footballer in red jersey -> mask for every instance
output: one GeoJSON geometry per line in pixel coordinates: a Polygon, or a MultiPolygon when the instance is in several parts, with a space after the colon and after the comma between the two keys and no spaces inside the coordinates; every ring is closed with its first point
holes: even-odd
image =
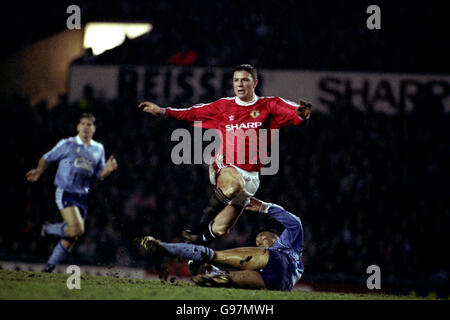
{"type": "MultiPolygon", "coordinates": [[[[151,102],[141,102],[138,107],[143,111],[159,117],[172,118],[189,122],[202,121],[202,127],[218,130],[222,139],[220,152],[213,157],[210,167],[210,180],[214,188],[216,199],[211,199],[210,206],[204,210],[204,215],[200,224],[195,230],[184,230],[183,235],[186,241],[205,244],[230,232],[249,200],[256,192],[259,186],[259,173],[264,164],[261,160],[259,151],[260,143],[259,135],[263,129],[270,130],[292,125],[300,126],[306,124],[310,117],[311,103],[301,100],[297,103],[278,97],[259,97],[254,93],[258,82],[256,69],[252,65],[244,64],[235,68],[233,74],[233,89],[236,97],[223,98],[211,103],[195,105],[189,108],[180,109],[174,108],[162,108],[151,102]],[[250,131],[256,132],[256,137],[238,140],[239,136],[245,135],[250,131]],[[245,157],[239,159],[239,150],[243,150],[245,157]],[[251,154],[250,149],[256,145],[256,152],[251,154]]],[[[265,150],[270,150],[271,137],[268,136],[265,150]]]]}

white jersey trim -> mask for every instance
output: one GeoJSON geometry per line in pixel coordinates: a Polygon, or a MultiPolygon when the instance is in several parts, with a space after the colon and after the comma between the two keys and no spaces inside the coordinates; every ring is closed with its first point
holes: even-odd
{"type": "Polygon", "coordinates": [[[236,96],[235,99],[235,103],[241,106],[250,106],[254,104],[258,101],[259,97],[255,95],[253,99],[251,101],[247,102],[245,102],[241,100],[236,96]]]}
{"type": "Polygon", "coordinates": [[[43,158],[46,160],[48,160],[48,158],[51,152],[55,150],[64,144],[68,141],[70,141],[70,139],[68,138],[63,138],[65,139],[61,139],[52,149],[45,153],[42,157],[43,158]]]}
{"type": "Polygon", "coordinates": [[[168,107],[165,109],[168,109],[172,111],[185,111],[190,110],[194,108],[201,108],[212,104],[214,102],[209,102],[211,103],[204,103],[196,104],[190,107],[186,108],[178,108],[168,107]]]}
{"type": "Polygon", "coordinates": [[[272,96],[263,96],[265,97],[260,97],[261,99],[270,98],[278,98],[287,104],[288,104],[295,107],[299,107],[300,105],[297,103],[291,100],[280,97],[272,96]]]}
{"type": "Polygon", "coordinates": [[[59,210],[63,210],[64,208],[62,200],[62,198],[64,190],[62,188],[58,187],[57,188],[55,194],[55,201],[59,210]]]}
{"type": "Polygon", "coordinates": [[[300,105],[297,103],[290,100],[285,99],[280,97],[281,100],[287,104],[291,105],[295,107],[299,107],[300,105]]]}
{"type": "MultiPolygon", "coordinates": [[[[91,139],[88,145],[86,146],[95,146],[99,147],[99,148],[104,150],[104,148],[103,144],[99,142],[92,139],[91,139]]],[[[78,134],[76,137],[74,137],[77,144],[81,145],[85,145],[79,136],[78,134]]]]}

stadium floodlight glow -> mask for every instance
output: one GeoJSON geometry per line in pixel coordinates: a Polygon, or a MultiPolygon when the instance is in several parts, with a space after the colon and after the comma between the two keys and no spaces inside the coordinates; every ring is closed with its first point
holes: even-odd
{"type": "Polygon", "coordinates": [[[85,26],[83,44],[84,49],[91,48],[94,55],[98,55],[108,50],[120,45],[125,41],[126,37],[133,39],[151,31],[153,26],[149,23],[132,23],[110,22],[90,22],[85,26]]]}

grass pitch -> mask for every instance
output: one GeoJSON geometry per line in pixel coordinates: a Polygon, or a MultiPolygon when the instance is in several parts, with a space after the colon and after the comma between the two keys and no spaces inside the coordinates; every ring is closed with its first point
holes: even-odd
{"type": "Polygon", "coordinates": [[[298,291],[284,292],[264,290],[253,290],[222,288],[210,288],[198,287],[194,283],[182,281],[166,281],[142,279],[119,278],[100,276],[81,275],[81,288],[69,290],[66,284],[69,274],[52,274],[35,272],[0,270],[0,300],[400,300],[413,299],[424,300],[420,298],[414,298],[382,294],[352,294],[329,292],[314,292],[298,291]]]}

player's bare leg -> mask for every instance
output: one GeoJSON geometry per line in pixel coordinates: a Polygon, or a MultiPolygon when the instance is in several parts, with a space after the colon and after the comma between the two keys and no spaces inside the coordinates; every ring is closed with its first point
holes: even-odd
{"type": "Polygon", "coordinates": [[[212,234],[216,237],[221,237],[229,233],[241,215],[244,209],[242,207],[235,205],[228,205],[220,212],[219,212],[212,222],[211,225],[211,230],[212,234]]]}
{"type": "MultiPolygon", "coordinates": [[[[206,245],[212,240],[223,236],[229,233],[243,211],[243,207],[229,203],[245,189],[245,181],[239,172],[234,167],[226,167],[221,170],[217,178],[215,191],[217,199],[224,204],[228,204],[208,223],[204,223],[202,227],[197,234],[183,232],[183,236],[186,242],[195,243],[206,245]]],[[[188,264],[191,275],[195,275],[199,273],[202,265],[193,261],[189,261],[188,264]]],[[[213,212],[209,212],[210,215],[215,213],[213,212]]]]}
{"type": "MultiPolygon", "coordinates": [[[[224,203],[228,203],[243,191],[245,187],[245,182],[243,178],[235,168],[231,167],[226,167],[221,170],[218,176],[216,186],[217,197],[224,203]]],[[[230,232],[231,229],[239,217],[243,210],[242,208],[236,205],[231,205],[229,204],[216,215],[210,226],[210,231],[213,237],[220,237],[230,232]]]]}
{"type": "Polygon", "coordinates": [[[258,271],[250,270],[242,270],[240,271],[231,271],[219,273],[205,274],[197,275],[191,278],[197,285],[207,287],[233,287],[237,288],[258,289],[262,289],[266,288],[263,277],[261,275],[258,271]]]}
{"type": "Polygon", "coordinates": [[[67,225],[66,233],[68,238],[62,238],[61,241],[62,244],[69,252],[79,237],[84,234],[85,227],[84,226],[84,220],[81,216],[78,207],[68,207],[60,211],[64,221],[67,225]]]}
{"type": "MultiPolygon", "coordinates": [[[[217,185],[216,185],[218,192],[223,194],[224,198],[223,201],[230,201],[233,199],[243,191],[245,187],[245,182],[243,178],[235,168],[231,167],[226,167],[221,170],[217,180],[217,185]]],[[[216,218],[212,221],[210,230],[214,236],[219,237],[229,233],[243,211],[243,207],[234,204],[230,204],[217,214],[216,218]]]]}
{"type": "Polygon", "coordinates": [[[211,196],[208,204],[206,208],[202,210],[202,215],[199,222],[187,227],[187,228],[182,231],[182,236],[184,240],[189,243],[202,243],[201,239],[204,232],[209,229],[209,226],[212,220],[216,217],[217,213],[223,210],[227,205],[219,200],[214,192],[211,196]]]}
{"type": "Polygon", "coordinates": [[[71,206],[60,210],[60,212],[64,222],[59,224],[49,225],[45,226],[43,234],[53,234],[61,237],[61,239],[53,251],[44,270],[46,272],[51,272],[55,267],[58,264],[66,258],[77,239],[84,233],[84,221],[77,206],[71,206]]]}
{"type": "Polygon", "coordinates": [[[75,206],[70,206],[72,207],[67,207],[61,210],[61,215],[63,219],[66,224],[66,230],[65,228],[66,237],[73,238],[81,236],[84,232],[85,228],[84,225],[84,221],[80,213],[79,208],[75,206]]]}
{"type": "Polygon", "coordinates": [[[245,181],[238,171],[232,167],[226,167],[221,170],[217,178],[215,194],[216,201],[210,203],[214,203],[214,206],[205,209],[201,225],[195,231],[187,230],[183,232],[183,236],[186,241],[191,243],[208,244],[212,239],[220,237],[229,233],[243,211],[243,208],[233,204],[231,205],[227,205],[238,195],[245,189],[245,181]],[[214,208],[219,211],[214,212],[214,208]]]}
{"type": "Polygon", "coordinates": [[[241,271],[231,271],[228,273],[231,279],[232,287],[246,288],[257,289],[262,289],[266,288],[263,277],[258,271],[252,270],[243,270],[241,271]]]}
{"type": "Polygon", "coordinates": [[[245,247],[241,248],[238,248],[220,251],[215,251],[212,264],[242,269],[241,271],[222,271],[196,275],[191,279],[197,284],[201,286],[209,286],[228,287],[230,286],[242,288],[250,288],[254,289],[265,288],[265,284],[263,279],[259,272],[255,271],[256,270],[264,268],[267,264],[269,259],[269,254],[267,249],[256,247],[245,247]]]}
{"type": "Polygon", "coordinates": [[[238,195],[245,187],[245,182],[243,178],[239,172],[235,168],[231,167],[224,167],[220,172],[218,176],[217,181],[216,187],[221,190],[224,196],[229,199],[232,199],[238,195]]]}
{"type": "Polygon", "coordinates": [[[267,264],[269,259],[269,253],[266,248],[254,247],[242,247],[240,248],[235,248],[226,250],[216,251],[215,252],[213,263],[241,269],[244,270],[255,270],[264,268],[267,264]]]}

